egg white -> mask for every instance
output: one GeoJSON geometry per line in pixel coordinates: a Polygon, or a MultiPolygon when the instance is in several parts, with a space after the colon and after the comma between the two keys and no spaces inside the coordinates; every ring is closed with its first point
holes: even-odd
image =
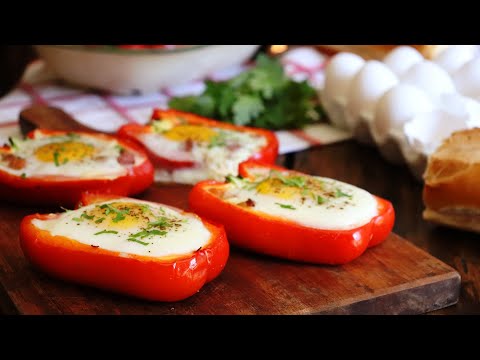
{"type": "Polygon", "coordinates": [[[48,231],[54,236],[62,236],[90,246],[121,253],[126,255],[131,254],[153,257],[161,257],[191,253],[208,244],[211,234],[200,219],[193,214],[180,212],[173,208],[160,204],[128,198],[122,198],[86,206],[76,210],[65,212],[56,217],[45,220],[33,219],[33,225],[40,229],[48,231]],[[123,203],[143,205],[148,205],[152,213],[149,220],[141,218],[136,222],[130,223],[123,230],[121,220],[117,223],[120,228],[109,225],[104,222],[98,224],[94,221],[100,220],[98,216],[91,219],[84,218],[82,214],[91,214],[92,209],[108,204],[114,206],[115,203],[123,203]],[[148,221],[155,221],[155,216],[173,219],[178,225],[168,230],[167,234],[162,236],[154,235],[140,239],[147,245],[128,240],[132,235],[148,228],[148,221]],[[116,231],[119,233],[98,233],[105,230],[116,231]]]}
{"type": "MultiPolygon", "coordinates": [[[[119,144],[115,139],[109,140],[83,134],[77,134],[73,140],[69,135],[54,136],[42,134],[37,134],[36,139],[14,140],[15,146],[13,150],[13,154],[26,160],[25,168],[17,169],[13,169],[7,166],[7,164],[0,161],[0,169],[4,171],[17,176],[32,177],[57,176],[86,179],[111,179],[125,175],[128,171],[126,167],[120,164],[117,159],[120,154],[119,144]],[[35,152],[41,147],[49,144],[66,142],[67,141],[73,141],[88,145],[94,148],[94,153],[81,159],[59,163],[52,161],[45,162],[38,159],[35,152]]],[[[134,166],[146,160],[135,152],[135,162],[134,166]]]]}
{"type": "MultiPolygon", "coordinates": [[[[302,175],[305,180],[309,178],[323,183],[323,190],[315,193],[315,197],[308,194],[302,195],[301,190],[295,195],[287,198],[280,196],[274,192],[269,193],[259,192],[258,187],[246,185],[241,182],[232,182],[228,184],[223,195],[223,199],[234,204],[244,204],[248,199],[253,200],[254,204],[249,210],[288,220],[312,228],[332,230],[350,230],[367,224],[374,216],[378,215],[377,200],[368,192],[352,185],[328,178],[314,176],[302,175]],[[342,195],[338,197],[325,195],[329,193],[334,194],[338,191],[349,196],[342,195]],[[321,195],[325,202],[319,204],[316,195],[321,195]]],[[[257,170],[254,182],[258,182],[270,176],[268,171],[257,170]]]]}

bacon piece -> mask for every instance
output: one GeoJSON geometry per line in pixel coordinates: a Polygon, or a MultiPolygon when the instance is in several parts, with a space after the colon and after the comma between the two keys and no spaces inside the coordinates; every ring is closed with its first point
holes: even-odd
{"type": "Polygon", "coordinates": [[[124,166],[130,165],[134,165],[135,161],[135,158],[133,153],[123,150],[122,151],[118,157],[117,160],[121,165],[126,165],[124,166]]]}
{"type": "Polygon", "coordinates": [[[23,169],[26,165],[26,160],[13,154],[2,154],[2,161],[6,161],[8,163],[7,166],[12,169],[17,170],[23,169]]]}
{"type": "Polygon", "coordinates": [[[185,143],[185,151],[189,151],[188,152],[192,150],[193,144],[193,140],[189,138],[188,138],[185,143]]]}

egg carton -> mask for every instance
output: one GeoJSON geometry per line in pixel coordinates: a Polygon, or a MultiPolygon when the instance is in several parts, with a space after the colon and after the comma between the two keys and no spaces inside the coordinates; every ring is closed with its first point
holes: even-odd
{"type": "Polygon", "coordinates": [[[400,46],[389,53],[382,61],[372,60],[367,61],[353,53],[340,53],[331,58],[326,68],[324,87],[318,91],[320,100],[332,123],[341,128],[351,131],[356,139],[362,143],[378,146],[380,152],[385,159],[395,164],[406,163],[416,178],[421,181],[429,156],[452,132],[480,126],[480,60],[478,45],[451,45],[431,60],[426,60],[414,47],[400,46]]]}

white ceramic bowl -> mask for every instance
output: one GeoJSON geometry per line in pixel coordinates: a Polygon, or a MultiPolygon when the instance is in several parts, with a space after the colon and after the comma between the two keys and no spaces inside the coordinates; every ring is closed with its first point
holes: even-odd
{"type": "Polygon", "coordinates": [[[138,94],[154,92],[169,86],[182,84],[194,80],[203,78],[212,72],[243,63],[256,52],[260,45],[193,45],[171,49],[148,49],[134,50],[115,47],[91,47],[79,45],[37,45],[36,49],[39,55],[58,76],[75,85],[104,90],[120,94],[138,94]]]}

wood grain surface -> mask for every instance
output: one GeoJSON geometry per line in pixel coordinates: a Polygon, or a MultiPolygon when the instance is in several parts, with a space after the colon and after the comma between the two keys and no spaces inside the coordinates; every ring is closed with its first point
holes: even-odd
{"type": "MultiPolygon", "coordinates": [[[[2,309],[4,313],[35,314],[420,314],[454,304],[458,299],[460,280],[459,274],[450,267],[393,233],[382,245],[368,251],[355,261],[343,266],[323,266],[297,263],[254,254],[233,248],[227,266],[221,275],[195,295],[185,301],[176,303],[155,303],[135,299],[53,279],[32,267],[24,258],[18,242],[18,225],[23,216],[34,211],[44,212],[48,209],[31,209],[0,206],[0,274],[2,309]]],[[[140,198],[161,202],[182,208],[186,208],[189,187],[178,185],[161,186],[153,185],[140,198]]]]}

